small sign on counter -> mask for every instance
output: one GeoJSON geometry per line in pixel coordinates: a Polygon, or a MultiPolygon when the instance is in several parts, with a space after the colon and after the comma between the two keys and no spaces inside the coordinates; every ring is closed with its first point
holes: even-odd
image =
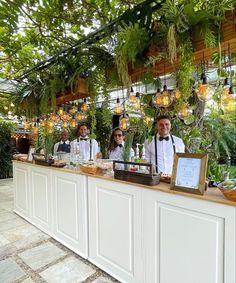
{"type": "Polygon", "coordinates": [[[173,190],[184,191],[196,194],[204,194],[205,188],[206,173],[207,167],[207,162],[208,158],[207,154],[189,153],[176,153],[174,158],[174,162],[172,175],[171,182],[171,189],[173,190]]]}

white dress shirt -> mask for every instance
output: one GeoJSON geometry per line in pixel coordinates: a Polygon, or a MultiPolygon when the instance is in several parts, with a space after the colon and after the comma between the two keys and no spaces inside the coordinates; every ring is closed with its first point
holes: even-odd
{"type": "Polygon", "coordinates": [[[123,142],[122,147],[118,146],[113,149],[115,150],[110,151],[109,154],[109,159],[118,160],[123,160],[123,152],[124,148],[124,144],[123,142]]]}
{"type": "MultiPolygon", "coordinates": [[[[172,170],[174,157],[174,152],[173,147],[172,140],[170,136],[168,141],[164,140],[160,141],[159,139],[159,135],[157,133],[157,160],[158,170],[159,174],[161,172],[167,174],[172,174],[172,170]]],[[[153,137],[151,142],[147,141],[145,141],[145,157],[147,161],[151,163],[152,163],[154,167],[156,165],[155,156],[155,138],[153,137]]],[[[185,146],[182,140],[182,139],[172,135],[172,136],[174,140],[175,148],[175,152],[179,152],[181,153],[185,152],[185,146]]]]}
{"type": "MultiPolygon", "coordinates": [[[[79,150],[79,154],[80,158],[87,161],[90,160],[90,139],[87,137],[79,137],[79,138],[72,141],[71,144],[71,152],[74,153],[78,150],[79,150]],[[88,139],[86,140],[82,140],[83,138],[88,139]]],[[[92,138],[91,143],[91,157],[94,161],[96,159],[96,155],[98,152],[98,144],[96,140],[92,138]]]]}
{"type": "MultiPolygon", "coordinates": [[[[62,141],[58,142],[54,145],[54,148],[53,153],[56,154],[58,149],[59,145],[65,143],[62,141]]],[[[65,141],[66,144],[70,144],[70,141],[68,140],[65,141]]]]}

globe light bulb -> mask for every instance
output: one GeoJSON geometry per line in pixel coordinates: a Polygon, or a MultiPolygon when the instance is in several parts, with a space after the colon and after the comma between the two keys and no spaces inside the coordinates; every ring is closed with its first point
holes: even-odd
{"type": "Polygon", "coordinates": [[[89,107],[86,101],[86,97],[84,100],[84,102],[81,107],[81,111],[83,112],[87,112],[89,109],[89,107]]]}
{"type": "Polygon", "coordinates": [[[178,114],[179,118],[183,120],[185,119],[192,114],[192,110],[189,108],[188,104],[184,104],[181,108],[178,114]]]}
{"type": "Polygon", "coordinates": [[[150,125],[152,121],[152,118],[150,116],[146,116],[146,114],[143,118],[143,120],[146,125],[150,125]]]}
{"type": "Polygon", "coordinates": [[[30,124],[27,120],[23,123],[24,125],[24,129],[29,129],[30,128],[30,124]]]}
{"type": "Polygon", "coordinates": [[[120,99],[118,98],[117,97],[117,102],[114,109],[114,113],[117,115],[120,115],[123,111],[123,107],[120,103],[120,99]]]}
{"type": "Polygon", "coordinates": [[[55,123],[56,122],[58,122],[60,118],[59,117],[57,114],[54,113],[50,115],[49,120],[55,123]]]}
{"type": "Polygon", "coordinates": [[[42,120],[40,124],[43,128],[44,127],[46,126],[46,121],[44,120],[42,120]]]}
{"type": "Polygon", "coordinates": [[[73,115],[77,112],[77,108],[73,105],[71,109],[69,111],[70,114],[73,115]]]}
{"type": "Polygon", "coordinates": [[[54,122],[50,120],[47,121],[47,126],[50,128],[54,126],[54,122]]]}
{"type": "Polygon", "coordinates": [[[51,134],[54,132],[54,128],[52,127],[48,127],[47,130],[48,133],[51,134]]]}
{"type": "Polygon", "coordinates": [[[69,127],[69,123],[66,121],[64,121],[62,125],[63,128],[68,128],[69,127]]]}
{"type": "Polygon", "coordinates": [[[162,95],[159,89],[158,89],[156,94],[154,98],[153,99],[153,103],[155,107],[161,107],[162,105],[162,98],[163,100],[162,95]]]}
{"type": "Polygon", "coordinates": [[[176,88],[175,92],[174,90],[174,95],[175,99],[179,99],[181,96],[182,95],[179,89],[180,88],[176,88]]]}
{"type": "Polygon", "coordinates": [[[124,115],[120,117],[119,122],[119,127],[122,131],[126,131],[128,130],[130,126],[129,119],[126,115],[124,115]]]}
{"type": "Polygon", "coordinates": [[[87,117],[85,113],[82,112],[78,112],[75,117],[76,120],[80,122],[84,121],[86,118],[87,117]]]}
{"type": "Polygon", "coordinates": [[[61,116],[63,115],[64,111],[63,107],[59,107],[59,108],[57,112],[58,115],[61,116]]]}
{"type": "Polygon", "coordinates": [[[213,87],[208,84],[207,83],[207,79],[205,75],[206,74],[202,74],[201,79],[202,77],[202,82],[200,82],[196,90],[197,95],[200,101],[205,102],[211,100],[213,96],[215,91],[213,87]]]}
{"type": "Polygon", "coordinates": [[[77,123],[76,119],[72,119],[70,123],[70,127],[75,128],[77,127],[77,123]]]}
{"type": "Polygon", "coordinates": [[[229,94],[227,98],[227,99],[224,100],[224,108],[226,112],[235,112],[236,110],[236,96],[233,90],[233,88],[231,85],[229,89],[229,94]]]}

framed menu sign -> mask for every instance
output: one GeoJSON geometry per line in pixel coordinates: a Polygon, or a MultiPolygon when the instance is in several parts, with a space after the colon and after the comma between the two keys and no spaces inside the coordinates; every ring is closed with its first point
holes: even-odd
{"type": "Polygon", "coordinates": [[[170,189],[175,190],[188,192],[196,194],[204,194],[205,188],[205,183],[207,166],[208,154],[192,153],[176,153],[174,157],[173,172],[172,171],[171,185],[170,189]]]}

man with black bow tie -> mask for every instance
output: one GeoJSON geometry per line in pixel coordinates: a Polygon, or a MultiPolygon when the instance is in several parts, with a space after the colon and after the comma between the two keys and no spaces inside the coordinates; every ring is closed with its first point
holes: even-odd
{"type": "Polygon", "coordinates": [[[146,155],[145,157],[148,162],[152,163],[158,173],[162,172],[162,173],[171,175],[172,171],[174,155],[175,152],[181,152],[181,153],[185,152],[185,146],[181,138],[179,138],[170,134],[171,126],[171,121],[169,117],[165,115],[157,117],[156,130],[157,128],[157,134],[155,135],[150,143],[147,140],[145,143],[145,151],[146,155]]]}
{"type": "Polygon", "coordinates": [[[119,160],[123,160],[123,156],[124,138],[124,132],[118,127],[114,129],[111,136],[109,147],[108,146],[109,159],[119,160]]]}
{"type": "Polygon", "coordinates": [[[57,142],[54,146],[54,154],[61,153],[61,152],[66,153],[70,153],[70,142],[68,138],[69,136],[68,132],[66,130],[62,130],[60,133],[60,142],[57,142]]]}
{"type": "Polygon", "coordinates": [[[89,130],[87,125],[85,124],[80,124],[77,130],[78,136],[79,137],[71,142],[71,147],[73,151],[74,152],[78,152],[81,159],[88,161],[89,160],[95,160],[98,152],[98,144],[96,140],[94,139],[90,139],[88,136],[89,130]]]}

